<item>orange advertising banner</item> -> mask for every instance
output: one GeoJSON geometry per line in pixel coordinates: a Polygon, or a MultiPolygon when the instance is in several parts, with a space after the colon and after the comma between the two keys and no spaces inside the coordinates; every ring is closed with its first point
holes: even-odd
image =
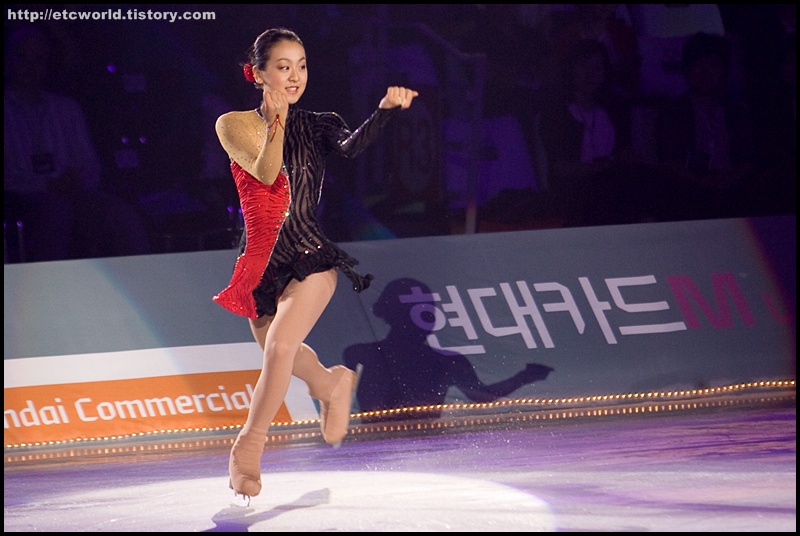
{"type": "MultiPolygon", "coordinates": [[[[13,446],[74,440],[131,436],[158,432],[231,427],[244,424],[259,370],[187,374],[130,379],[4,388],[4,440],[6,447],[13,446]]],[[[292,418],[284,402],[273,422],[291,422],[292,418]]]]}

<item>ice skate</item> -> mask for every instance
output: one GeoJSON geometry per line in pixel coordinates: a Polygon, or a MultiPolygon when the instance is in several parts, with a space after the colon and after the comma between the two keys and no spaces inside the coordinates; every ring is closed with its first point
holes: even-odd
{"type": "Polygon", "coordinates": [[[245,506],[249,505],[250,498],[259,495],[261,487],[260,463],[267,435],[252,432],[246,433],[240,432],[231,450],[229,462],[229,486],[234,492],[233,503],[245,506]]]}
{"type": "Polygon", "coordinates": [[[330,400],[326,402],[320,400],[320,423],[323,439],[335,448],[339,447],[348,430],[352,402],[364,366],[359,364],[354,372],[343,366],[335,366],[333,370],[343,370],[340,379],[331,394],[330,400]]]}

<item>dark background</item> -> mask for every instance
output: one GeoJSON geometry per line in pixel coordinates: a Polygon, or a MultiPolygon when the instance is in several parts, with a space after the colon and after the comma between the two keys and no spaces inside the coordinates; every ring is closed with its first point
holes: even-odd
{"type": "MultiPolygon", "coordinates": [[[[442,41],[467,55],[481,54],[487,57],[487,73],[482,113],[486,116],[512,114],[524,124],[527,107],[537,97],[529,82],[543,68],[548,38],[514,19],[511,4],[309,4],[305,5],[187,4],[108,4],[6,4],[5,35],[25,21],[13,20],[12,11],[53,9],[92,12],[111,10],[214,12],[215,19],[169,22],[161,20],[37,21],[57,42],[52,90],[75,97],[84,109],[111,188],[136,203],[151,223],[155,251],[178,251],[232,247],[235,242],[237,199],[227,160],[214,134],[214,121],[223,112],[257,107],[261,94],[243,79],[240,66],[253,39],[268,27],[287,26],[301,35],[308,53],[310,81],[300,106],[309,110],[339,112],[353,129],[375,108],[386,85],[412,85],[425,74],[417,75],[381,56],[396,46],[417,45],[428,51],[441,80],[449,79],[442,41]]],[[[439,183],[417,192],[419,199],[392,174],[391,143],[404,134],[420,144],[427,132],[416,122],[403,132],[390,134],[385,146],[363,162],[331,159],[322,216],[331,238],[338,241],[463,233],[465,208],[447,202],[441,160],[430,165],[439,183]]],[[[761,69],[768,69],[778,45],[779,4],[718,4],[727,35],[736,42],[743,93],[755,100],[761,69]]],[[[534,190],[505,192],[480,208],[477,232],[547,227],[546,208],[534,190]],[[541,218],[528,217],[535,211],[541,218]]],[[[448,82],[443,90],[422,100],[434,130],[440,127],[438,119],[457,116],[474,103],[468,89],[448,82]]],[[[438,138],[428,144],[440,159],[447,158],[438,138]]],[[[774,212],[785,213],[786,207],[775,207],[774,212]]]]}

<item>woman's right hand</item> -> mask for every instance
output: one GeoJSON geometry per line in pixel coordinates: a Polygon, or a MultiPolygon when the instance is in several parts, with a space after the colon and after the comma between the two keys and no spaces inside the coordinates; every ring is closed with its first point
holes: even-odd
{"type": "Polygon", "coordinates": [[[288,111],[289,104],[287,95],[283,92],[278,90],[272,90],[264,83],[263,90],[261,112],[267,123],[271,125],[279,115],[281,123],[285,122],[286,115],[288,111]]]}

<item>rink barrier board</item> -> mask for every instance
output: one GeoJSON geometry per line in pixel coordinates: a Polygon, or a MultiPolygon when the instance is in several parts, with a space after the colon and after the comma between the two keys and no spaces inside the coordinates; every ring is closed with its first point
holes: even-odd
{"type": "MultiPolygon", "coordinates": [[[[471,403],[488,389],[524,375],[525,367],[542,366],[553,370],[545,379],[523,381],[497,399],[578,397],[597,394],[643,392],[794,378],[796,369],[796,218],[784,217],[698,221],[352,242],[341,245],[362,263],[357,268],[377,276],[371,287],[359,294],[352,291],[346,278],[340,276],[338,292],[307,340],[326,365],[366,366],[353,411],[369,411],[400,400],[449,404],[471,403]],[[404,398],[387,398],[397,385],[417,385],[404,398]]],[[[210,300],[230,279],[236,250],[4,265],[4,438],[7,445],[148,433],[152,431],[215,428],[241,425],[261,366],[261,353],[244,318],[229,313],[210,300]]],[[[317,408],[300,381],[294,378],[277,422],[317,419],[317,408]]]]}

